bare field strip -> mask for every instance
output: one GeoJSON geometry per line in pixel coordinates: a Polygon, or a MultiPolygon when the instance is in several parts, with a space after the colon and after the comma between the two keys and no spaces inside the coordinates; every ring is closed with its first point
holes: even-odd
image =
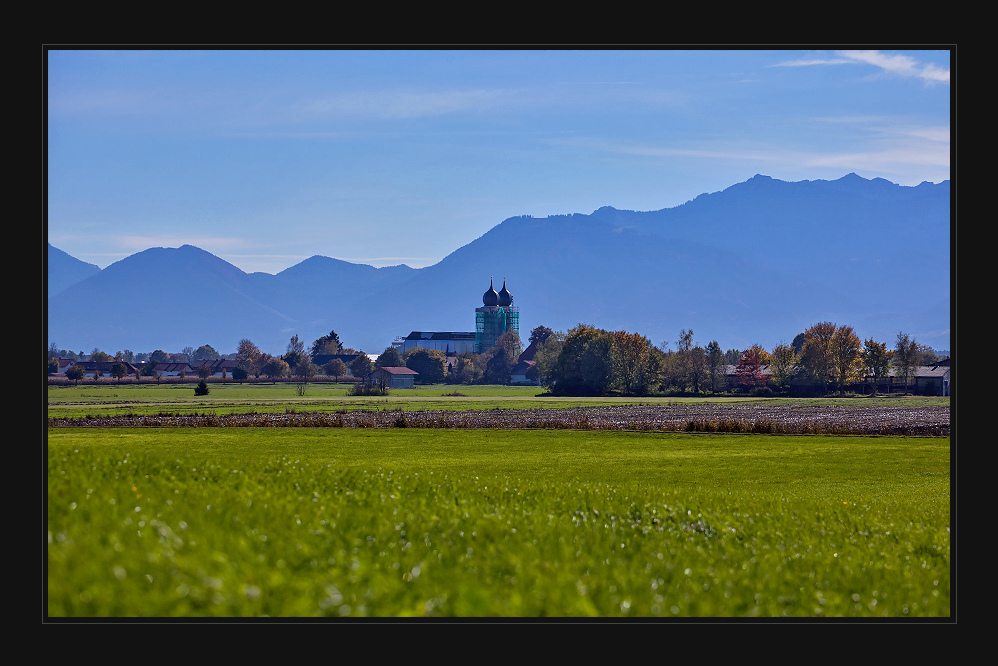
{"type": "Polygon", "coordinates": [[[212,414],[185,414],[135,415],[49,419],[50,427],[327,427],[372,428],[412,427],[422,428],[497,429],[543,428],[594,430],[628,430],[761,432],[794,434],[821,433],[950,436],[950,407],[888,407],[691,404],[662,406],[603,406],[560,409],[501,409],[458,411],[359,411],[331,414],[288,409],[286,413],[212,414]]]}

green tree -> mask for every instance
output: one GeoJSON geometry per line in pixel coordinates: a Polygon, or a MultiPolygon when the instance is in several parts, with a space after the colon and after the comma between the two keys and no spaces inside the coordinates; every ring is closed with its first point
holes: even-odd
{"type": "Polygon", "coordinates": [[[706,350],[695,343],[693,339],[693,330],[682,329],[677,344],[674,362],[674,371],[679,384],[682,389],[698,393],[709,380],[709,364],[706,350]]]}
{"type": "Polygon", "coordinates": [[[549,371],[544,367],[549,363],[548,340],[541,358],[541,372],[550,372],[553,393],[568,395],[603,395],[614,392],[640,395],[653,391],[662,383],[663,354],[656,349],[646,337],[624,331],[610,332],[584,324],[580,324],[568,332],[563,342],[554,369],[549,371]]]}
{"type": "Polygon", "coordinates": [[[693,345],[693,333],[692,329],[682,329],[676,344],[675,358],[673,362],[676,376],[679,386],[683,390],[692,390],[692,384],[690,356],[693,345]]]}
{"type": "Polygon", "coordinates": [[[280,378],[290,374],[290,369],[286,361],[280,358],[275,357],[271,357],[261,366],[261,373],[275,381],[280,378]]]}
{"type": "Polygon", "coordinates": [[[335,381],[338,381],[340,377],[348,375],[350,371],[347,365],[340,359],[333,359],[323,366],[323,370],[327,376],[333,376],[335,381]]]}
{"type": "Polygon", "coordinates": [[[714,340],[708,343],[706,350],[709,383],[711,392],[717,392],[719,388],[725,384],[725,376],[724,372],[726,364],[725,355],[717,341],[714,340]]]}
{"type": "Polygon", "coordinates": [[[309,355],[313,360],[317,355],[333,354],[337,354],[341,353],[342,345],[335,331],[331,330],[329,334],[323,336],[314,341],[310,349],[309,355]]]}
{"type": "Polygon", "coordinates": [[[485,379],[488,383],[501,384],[509,384],[511,372],[515,366],[522,351],[519,335],[517,331],[512,329],[502,334],[496,341],[495,345],[488,351],[488,357],[485,370],[485,379]]]}
{"type": "Polygon", "coordinates": [[[833,368],[830,346],[836,330],[835,324],[828,322],[822,322],[812,326],[804,332],[805,337],[800,354],[800,365],[812,384],[822,393],[826,390],[828,380],[833,368]]]}
{"type": "Polygon", "coordinates": [[[841,394],[843,394],[846,386],[857,379],[862,366],[860,356],[862,346],[859,338],[850,326],[842,325],[837,328],[831,339],[829,346],[830,363],[841,394]]]}
{"type": "Polygon", "coordinates": [[[232,369],[232,378],[238,382],[243,383],[246,378],[247,380],[249,373],[245,366],[240,365],[232,369]]]}
{"type": "Polygon", "coordinates": [[[261,352],[259,356],[247,367],[248,372],[256,378],[259,379],[263,372],[264,366],[273,358],[268,354],[261,352]]]}
{"type": "Polygon", "coordinates": [[[893,364],[895,372],[895,378],[900,379],[905,391],[907,391],[908,385],[914,378],[919,362],[919,345],[915,340],[903,332],[899,332],[895,343],[893,364]]]}
{"type": "Polygon", "coordinates": [[[95,362],[109,362],[115,360],[111,355],[100,350],[96,348],[90,354],[89,360],[95,362]]]}
{"type": "Polygon", "coordinates": [[[205,360],[219,360],[221,356],[214,348],[209,345],[205,344],[196,349],[192,354],[191,361],[205,360]]]}
{"type": "Polygon", "coordinates": [[[659,350],[661,357],[661,388],[664,390],[684,390],[684,380],[682,374],[682,369],[679,356],[675,351],[667,348],[667,342],[663,341],[663,346],[659,350]]]}
{"type": "Polygon", "coordinates": [[[313,380],[317,372],[317,368],[308,357],[303,355],[294,371],[296,392],[299,397],[303,397],[306,395],[308,383],[313,380]]]}
{"type": "Polygon", "coordinates": [[[79,381],[84,378],[85,374],[84,368],[80,365],[75,365],[75,364],[67,369],[66,375],[69,379],[73,381],[78,385],[79,381]]]}
{"type": "Polygon", "coordinates": [[[919,359],[918,366],[928,366],[938,364],[939,359],[933,348],[927,345],[918,344],[919,354],[919,359]]]}
{"type": "Polygon", "coordinates": [[[300,340],[297,334],[290,339],[286,349],[286,353],[282,357],[285,362],[292,368],[297,366],[305,355],[304,343],[300,340]]]}
{"type": "Polygon", "coordinates": [[[867,373],[873,375],[874,388],[873,390],[875,395],[880,382],[882,382],[889,376],[890,364],[893,357],[893,352],[887,349],[886,343],[876,341],[871,338],[864,341],[864,347],[861,353],[861,361],[867,373]]]}
{"type": "Polygon", "coordinates": [[[148,362],[154,365],[161,363],[166,363],[170,362],[170,355],[164,351],[159,349],[152,352],[149,356],[148,362]]]}
{"type": "Polygon", "coordinates": [[[548,336],[545,341],[538,345],[533,358],[538,378],[543,385],[550,385],[555,376],[558,362],[566,336],[565,332],[557,331],[548,336]]]}
{"type": "Polygon", "coordinates": [[[805,332],[803,332],[796,335],[793,340],[791,344],[795,354],[799,357],[802,352],[803,346],[807,336],[805,332]]]}
{"type": "Polygon", "coordinates": [[[787,345],[781,341],[773,350],[770,357],[771,363],[771,369],[773,382],[782,390],[787,390],[796,373],[798,361],[798,356],[792,345],[787,345]]]}
{"type": "Polygon", "coordinates": [[[350,364],[350,370],[354,377],[360,378],[364,378],[372,372],[374,368],[373,364],[370,358],[361,351],[350,364]]]}
{"type": "Polygon", "coordinates": [[[554,334],[554,331],[546,326],[540,325],[531,330],[528,340],[528,345],[537,342],[539,345],[544,343],[550,336],[554,334]]]}
{"type": "Polygon", "coordinates": [[[432,384],[444,382],[446,370],[444,351],[416,348],[404,354],[405,366],[419,374],[415,380],[422,384],[432,384]]]}
{"type": "Polygon", "coordinates": [[[110,375],[116,378],[119,385],[120,385],[120,379],[127,374],[126,366],[121,362],[116,362],[111,366],[110,371],[110,375]]]}
{"type": "Polygon", "coordinates": [[[618,331],[613,333],[613,348],[611,355],[614,368],[611,386],[627,395],[645,395],[660,383],[654,356],[655,350],[650,341],[640,334],[618,331]]]}
{"type": "Polygon", "coordinates": [[[603,395],[610,391],[614,381],[613,334],[586,324],[580,324],[569,330],[563,345],[554,374],[552,390],[557,393],[568,395],[603,395]]]}
{"type": "Polygon", "coordinates": [[[470,384],[479,383],[484,381],[484,362],[480,354],[474,354],[470,352],[465,352],[458,356],[454,369],[453,375],[447,375],[454,383],[470,384]]]}
{"type": "Polygon", "coordinates": [[[204,396],[209,394],[210,390],[206,383],[205,379],[202,378],[200,382],[195,389],[195,396],[204,396]]]}
{"type": "Polygon", "coordinates": [[[375,367],[405,367],[405,362],[401,353],[394,346],[388,346],[381,354],[374,363],[375,367]]]}
{"type": "Polygon", "coordinates": [[[206,363],[203,363],[197,367],[197,375],[203,380],[205,380],[212,375],[211,367],[206,363]]]}
{"type": "Polygon", "coordinates": [[[248,367],[251,367],[256,360],[263,354],[258,346],[254,344],[251,340],[245,338],[240,340],[237,346],[237,358],[248,367]]]}

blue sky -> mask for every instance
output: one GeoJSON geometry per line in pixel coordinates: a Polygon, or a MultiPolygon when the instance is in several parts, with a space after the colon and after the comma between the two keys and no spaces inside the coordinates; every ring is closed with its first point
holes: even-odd
{"type": "Polygon", "coordinates": [[[430,266],[510,216],[588,213],[604,205],[633,210],[659,210],[725,188],[759,173],[790,181],[838,178],[850,172],[907,185],[950,178],[950,53],[946,51],[601,51],[53,51],[48,52],[48,239],[53,245],[101,268],[148,247],[196,245],[247,271],[275,273],[316,254],[372,265],[430,266]]]}

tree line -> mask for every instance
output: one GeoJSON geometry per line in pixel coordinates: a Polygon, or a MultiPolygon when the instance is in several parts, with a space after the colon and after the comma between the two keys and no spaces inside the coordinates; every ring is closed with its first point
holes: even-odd
{"type": "Polygon", "coordinates": [[[728,368],[733,365],[735,389],[762,395],[772,394],[771,384],[779,391],[788,391],[795,382],[813,393],[843,392],[852,385],[872,377],[874,387],[885,382],[892,370],[895,381],[905,387],[913,381],[918,367],[938,362],[933,349],[919,343],[901,331],[890,349],[886,342],[869,339],[862,342],[851,326],[820,322],[796,336],[790,345],[782,342],[770,351],[757,344],[741,351],[730,349],[724,352],[716,339],[704,345],[695,342],[692,330],[682,329],[674,350],[665,342],[658,346],[639,334],[622,331],[607,331],[582,323],[567,332],[550,332],[539,346],[534,357],[533,377],[549,387],[552,393],[564,395],[643,395],[669,393],[703,394],[729,390],[728,368]]]}
{"type": "MultiPolygon", "coordinates": [[[[658,347],[641,334],[606,330],[582,323],[564,333],[541,325],[532,330],[528,342],[535,345],[534,365],[526,372],[527,379],[549,387],[550,392],[565,395],[644,395],[668,393],[715,394],[729,389],[728,366],[735,366],[735,388],[766,395],[772,385],[778,391],[787,391],[795,380],[801,380],[814,392],[842,391],[869,376],[875,386],[885,382],[890,372],[903,387],[913,381],[917,367],[938,361],[933,350],[900,331],[891,349],[887,343],[870,339],[861,342],[852,327],[821,321],[796,336],[790,344],[782,342],[769,351],[757,344],[742,350],[723,350],[716,340],[703,345],[694,340],[693,329],[682,329],[673,350],[665,340],[658,347]]],[[[274,381],[291,378],[302,395],[308,382],[321,373],[338,381],[345,376],[365,377],[377,367],[408,367],[416,372],[420,384],[508,384],[523,348],[518,331],[512,330],[501,336],[492,348],[482,353],[465,353],[449,360],[443,351],[418,348],[404,353],[389,345],[373,362],[366,353],[344,346],[335,331],[316,339],[308,348],[298,335],[292,336],[283,355],[275,356],[262,352],[249,338],[240,340],[235,354],[221,355],[208,344],[171,354],[161,350],[137,355],[128,350],[111,355],[96,349],[90,355],[90,360],[119,362],[110,372],[119,379],[125,375],[122,362],[134,362],[145,356],[149,364],[226,359],[239,361],[231,373],[235,381],[265,377],[274,381]],[[324,355],[355,355],[349,366],[338,357],[320,366],[314,361],[324,355]]],[[[49,372],[53,372],[52,359],[57,356],[74,357],[52,344],[49,349],[49,372]]],[[[209,372],[203,367],[199,371],[203,378],[209,372]]]]}

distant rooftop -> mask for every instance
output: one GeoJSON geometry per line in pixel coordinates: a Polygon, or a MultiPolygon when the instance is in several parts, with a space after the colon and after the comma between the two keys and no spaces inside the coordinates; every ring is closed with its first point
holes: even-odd
{"type": "Polygon", "coordinates": [[[409,340],[474,340],[476,335],[475,332],[439,332],[417,331],[413,331],[404,339],[409,340]]]}

